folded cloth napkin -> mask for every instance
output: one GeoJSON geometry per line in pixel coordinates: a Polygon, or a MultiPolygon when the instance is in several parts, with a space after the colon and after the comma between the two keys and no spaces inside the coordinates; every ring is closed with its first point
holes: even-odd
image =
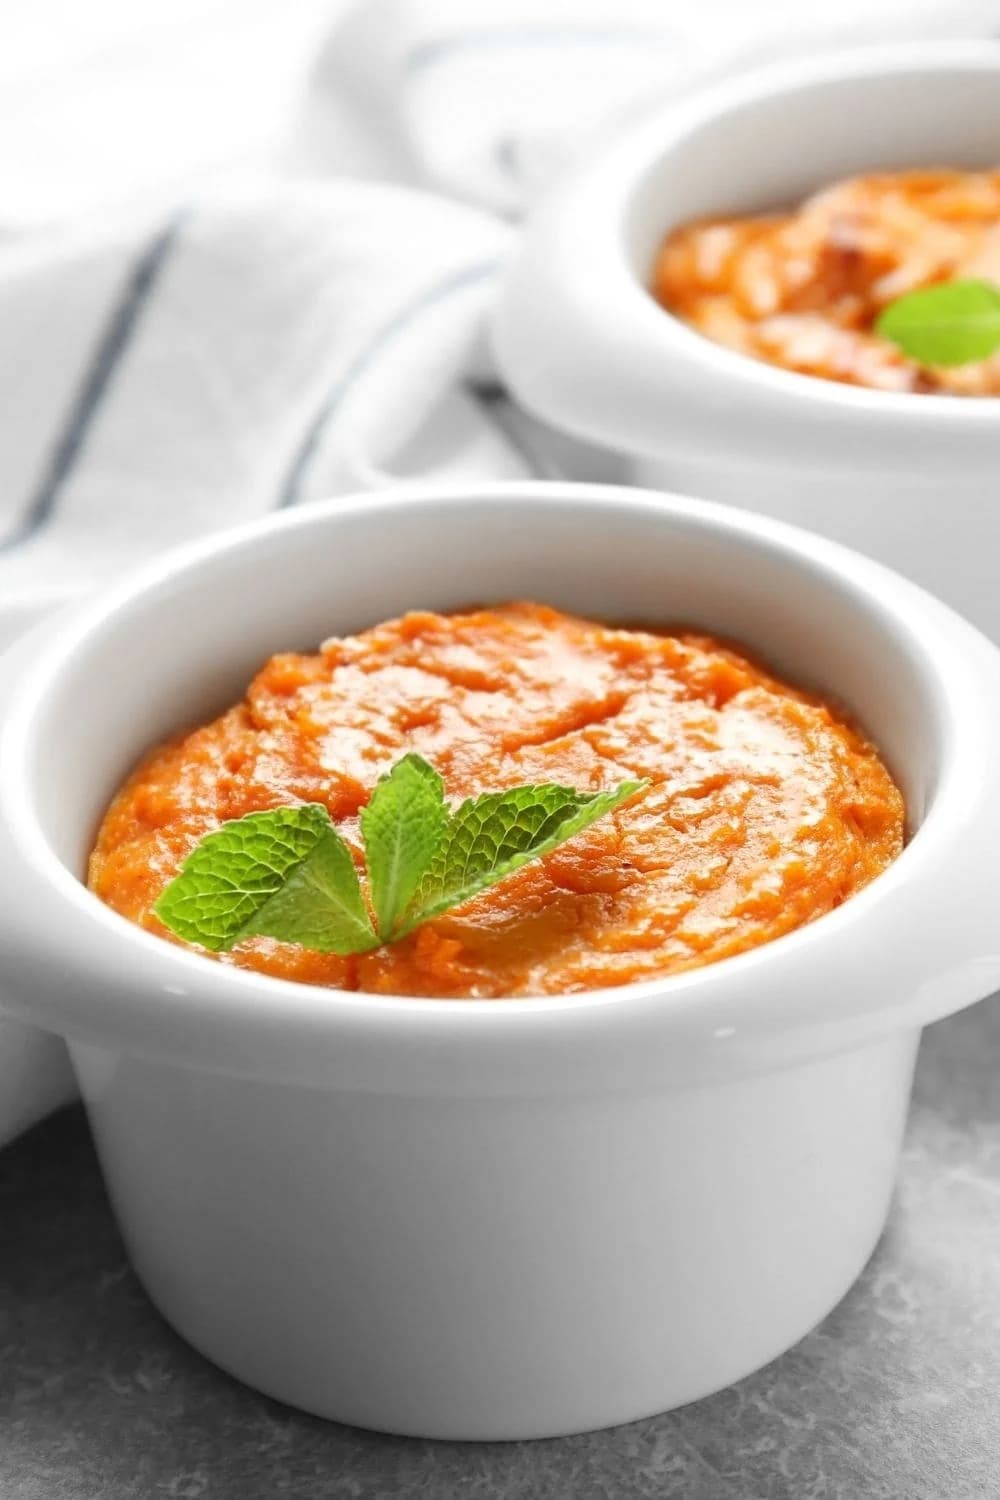
{"type": "MultiPolygon", "coordinates": [[[[802,45],[799,0],[744,6],[732,0],[706,0],[682,9],[651,0],[504,0],[471,8],[457,0],[368,0],[336,32],[315,69],[309,105],[312,162],[358,172],[354,179],[246,182],[174,205],[19,238],[0,250],[0,651],[32,624],[160,550],[215,528],[334,493],[390,484],[398,477],[614,476],[614,460],[548,432],[509,402],[495,381],[481,329],[493,282],[515,238],[511,221],[569,159],[651,101],[776,43],[802,45]],[[390,175],[396,184],[359,179],[390,175]]],[[[0,1020],[0,1143],[70,1095],[63,1046],[12,1020],[0,1020]]],[[[840,5],[839,39],[905,24],[909,31],[975,32],[1000,27],[1000,0],[967,5],[868,0],[840,5]]]]}
{"type": "Polygon", "coordinates": [[[659,0],[439,0],[370,0],[355,7],[331,38],[317,71],[321,101],[336,121],[335,163],[344,166],[345,121],[354,123],[353,139],[365,144],[350,166],[365,164],[508,215],[518,216],[553,176],[630,119],[723,71],[801,52],[871,41],[986,35],[1000,30],[998,0],[840,0],[831,8],[796,0],[701,0],[685,4],[659,0]]]}

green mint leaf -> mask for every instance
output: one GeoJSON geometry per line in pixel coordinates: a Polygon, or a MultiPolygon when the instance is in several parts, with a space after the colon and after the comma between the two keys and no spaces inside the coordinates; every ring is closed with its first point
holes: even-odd
{"type": "Polygon", "coordinates": [[[214,951],[228,950],[243,938],[258,934],[320,951],[344,955],[371,949],[378,942],[364,903],[353,859],[324,806],[308,804],[251,814],[227,823],[199,843],[157,901],[153,911],[179,937],[214,951]]]}
{"type": "Polygon", "coordinates": [[[449,815],[439,774],[418,755],[408,755],[380,780],[361,816],[372,902],[378,919],[378,933],[371,923],[351,853],[321,804],[283,807],[230,821],[200,842],[156,902],[154,913],[180,938],[217,952],[227,950],[246,937],[258,935],[342,955],[364,952],[404,936],[429,919],[479,894],[528,862],[545,855],[646,787],[649,781],[626,781],[610,791],[583,793],[557,785],[525,786],[468,799],[449,815]]]}
{"type": "Polygon", "coordinates": [[[436,915],[459,905],[505,878],[523,865],[550,852],[649,785],[648,780],[623,782],[613,790],[585,794],[556,784],[519,787],[466,800],[451,817],[444,837],[397,934],[402,936],[436,915]]]}
{"type": "Polygon", "coordinates": [[[388,774],[381,778],[360,817],[372,902],[376,913],[379,939],[384,943],[391,940],[442,840],[449,820],[441,777],[429,763],[416,754],[409,754],[397,763],[388,774]]]}
{"type": "Polygon", "coordinates": [[[1000,288],[986,281],[969,279],[933,285],[904,295],[885,308],[876,324],[876,331],[899,347],[909,357],[925,365],[956,366],[984,360],[1000,349],[1000,288]]]}

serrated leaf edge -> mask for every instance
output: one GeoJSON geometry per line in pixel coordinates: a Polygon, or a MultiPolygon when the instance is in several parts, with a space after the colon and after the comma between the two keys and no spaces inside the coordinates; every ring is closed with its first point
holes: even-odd
{"type": "MultiPolygon", "coordinates": [[[[449,820],[449,812],[445,801],[443,781],[435,767],[418,754],[412,752],[403,757],[379,779],[366,806],[361,811],[359,821],[365,853],[365,864],[372,907],[375,913],[377,936],[384,944],[394,940],[397,935],[399,924],[405,915],[406,907],[392,915],[389,921],[383,921],[381,882],[375,878],[369,855],[369,833],[366,824],[370,824],[379,790],[387,785],[402,767],[409,765],[419,770],[438,795],[443,816],[437,839],[429,848],[422,867],[416,875],[416,886],[431,863],[447,831],[449,820]]],[[[400,820],[399,831],[403,827],[400,820]]]]}
{"type": "MultiPolygon", "coordinates": [[[[617,787],[590,794],[585,803],[574,808],[568,807],[559,827],[540,844],[510,856],[497,867],[460,888],[452,890],[427,906],[410,906],[396,937],[405,937],[433,918],[454,909],[494,886],[525,865],[550,853],[649,786],[649,777],[637,780],[621,782],[617,787]]],[[[452,814],[452,825],[469,806],[480,799],[470,797],[452,814]]],[[[550,789],[564,791],[575,790],[550,783],[535,790],[550,789]]],[[[508,790],[513,792],[525,789],[517,786],[508,790]]],[[[419,889],[415,897],[415,903],[420,901],[419,889]]]]}

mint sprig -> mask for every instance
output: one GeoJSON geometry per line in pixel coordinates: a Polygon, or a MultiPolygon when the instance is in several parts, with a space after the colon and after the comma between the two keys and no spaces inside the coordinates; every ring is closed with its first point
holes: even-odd
{"type": "Polygon", "coordinates": [[[352,855],[335,828],[325,807],[309,804],[250,814],[227,823],[201,840],[153,907],[158,918],[178,936],[216,952],[228,950],[248,936],[263,935],[322,951],[344,954],[365,951],[379,943],[365,905],[352,855]]]}
{"type": "Polygon", "coordinates": [[[876,332],[897,345],[908,357],[924,365],[955,366],[982,361],[1000,349],[1000,288],[987,281],[966,279],[932,285],[903,295],[885,308],[876,323],[876,332]]]}
{"type": "Polygon", "coordinates": [[[392,940],[443,840],[449,821],[442,780],[437,771],[417,754],[404,756],[379,782],[360,818],[372,902],[377,918],[379,939],[384,943],[392,940]]]}
{"type": "Polygon", "coordinates": [[[353,855],[321,804],[283,807],[230,821],[198,843],[153,907],[157,916],[176,936],[219,953],[257,934],[346,957],[399,939],[431,919],[481,893],[527,863],[549,853],[645,788],[648,780],[627,780],[610,790],[587,793],[550,783],[485,793],[449,811],[438,771],[416,754],[406,755],[380,780],[360,818],[368,880],[366,905],[353,855]]]}
{"type": "Polygon", "coordinates": [[[402,929],[404,933],[475,896],[529,862],[542,857],[621,804],[649,783],[626,780],[613,790],[586,795],[556,784],[529,785],[466,800],[452,816],[402,929]]]}

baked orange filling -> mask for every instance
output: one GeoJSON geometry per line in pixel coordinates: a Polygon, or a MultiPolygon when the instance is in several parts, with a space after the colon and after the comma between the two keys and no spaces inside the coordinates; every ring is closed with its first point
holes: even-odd
{"type": "Polygon", "coordinates": [[[416,751],[438,768],[450,799],[544,781],[594,791],[629,777],[650,778],[649,789],[549,854],[396,943],[345,958],[259,937],[245,939],[218,961],[289,979],[333,987],[419,996],[492,997],[567,993],[627,983],[704,965],[765,943],[834,909],[884,870],[902,849],[904,831],[903,799],[870,742],[828,702],[783,684],[731,647],[704,636],[608,627],[531,603],[449,615],[415,612],[353,636],[328,640],[316,655],[277,655],[262,668],[243,701],[214,721],[155,750],[137,768],[106,812],[90,862],[89,885],[106,903],[135,922],[175,942],[151,908],[197,842],[225,821],[292,802],[323,802],[361,865],[358,816],[379,777],[407,751],[416,751]]]}
{"type": "Polygon", "coordinates": [[[904,294],[943,282],[971,279],[1000,283],[1000,171],[968,172],[940,170],[875,174],[847,180],[814,195],[793,213],[705,221],[678,227],[665,240],[655,264],[651,289],[661,304],[709,338],[739,352],[802,374],[881,390],[979,396],[1000,394],[1000,355],[957,367],[921,365],[873,330],[881,311],[904,294]]]}

